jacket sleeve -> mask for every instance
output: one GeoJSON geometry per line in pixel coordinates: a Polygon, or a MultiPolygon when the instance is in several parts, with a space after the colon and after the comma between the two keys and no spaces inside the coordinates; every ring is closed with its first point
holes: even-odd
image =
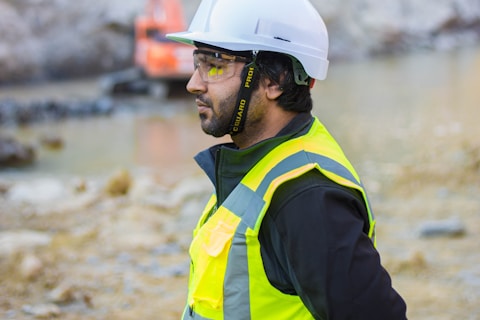
{"type": "Polygon", "coordinates": [[[364,231],[366,210],[361,197],[358,192],[336,184],[316,171],[286,183],[276,193],[262,225],[260,236],[262,255],[267,275],[271,283],[280,290],[286,293],[299,295],[315,319],[400,320],[406,319],[406,305],[398,293],[392,288],[390,276],[381,265],[379,254],[364,231]]]}

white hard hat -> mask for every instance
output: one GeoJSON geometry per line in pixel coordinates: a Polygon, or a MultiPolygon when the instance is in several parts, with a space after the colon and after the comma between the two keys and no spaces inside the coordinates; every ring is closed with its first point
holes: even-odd
{"type": "Polygon", "coordinates": [[[270,51],[282,53],[292,56],[300,62],[308,75],[314,79],[322,80],[326,78],[328,67],[328,35],[326,27],[320,15],[308,0],[202,0],[188,30],[184,32],[168,34],[168,38],[181,42],[191,44],[198,42],[234,51],[270,51]]]}

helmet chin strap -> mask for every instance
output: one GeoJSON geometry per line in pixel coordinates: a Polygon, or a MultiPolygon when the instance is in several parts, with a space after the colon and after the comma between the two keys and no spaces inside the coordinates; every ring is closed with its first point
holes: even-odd
{"type": "Polygon", "coordinates": [[[259,78],[258,72],[258,68],[256,64],[256,60],[258,51],[252,51],[252,61],[244,66],[244,75],[238,94],[237,98],[236,105],[231,121],[229,130],[229,134],[233,136],[243,131],[245,126],[245,122],[247,117],[248,109],[253,91],[254,88],[259,78]]]}

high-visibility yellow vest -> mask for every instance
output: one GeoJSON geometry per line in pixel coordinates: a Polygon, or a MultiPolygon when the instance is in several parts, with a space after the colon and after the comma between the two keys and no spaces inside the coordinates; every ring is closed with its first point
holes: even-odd
{"type": "Polygon", "coordinates": [[[261,223],[276,189],[283,183],[314,169],[318,170],[330,179],[341,185],[359,190],[363,195],[369,218],[369,236],[375,244],[374,230],[375,222],[368,203],[368,199],[356,172],[336,142],[319,120],[315,119],[312,126],[306,135],[290,140],[276,147],[263,158],[251,169],[218,209],[216,209],[216,196],[212,195],[193,233],[193,240],[190,247],[191,264],[188,299],[183,319],[223,319],[227,320],[248,319],[273,319],[277,320],[306,319],[314,319],[298,296],[284,294],[270,284],[263,266],[258,237],[261,223]]]}

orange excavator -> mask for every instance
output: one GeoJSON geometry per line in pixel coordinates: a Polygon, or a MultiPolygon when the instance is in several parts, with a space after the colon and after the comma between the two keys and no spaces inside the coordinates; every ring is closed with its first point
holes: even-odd
{"type": "Polygon", "coordinates": [[[132,92],[139,93],[152,93],[159,85],[182,81],[186,82],[193,72],[193,47],[169,40],[165,36],[166,34],[185,30],[186,26],[181,0],[147,0],[144,13],[135,19],[134,55],[133,60],[134,64],[133,68],[113,73],[102,78],[100,83],[103,91],[111,94],[132,92]]]}

